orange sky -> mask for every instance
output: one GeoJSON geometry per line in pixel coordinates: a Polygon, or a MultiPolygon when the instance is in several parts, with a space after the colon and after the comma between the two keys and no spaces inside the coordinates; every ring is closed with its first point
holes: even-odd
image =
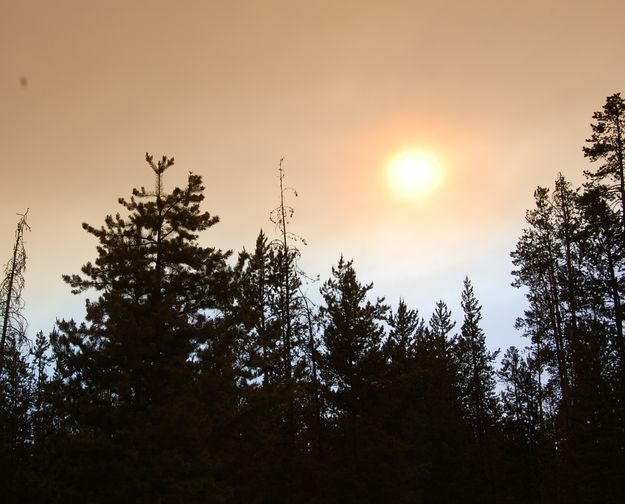
{"type": "Polygon", "coordinates": [[[354,258],[357,271],[394,305],[401,294],[427,318],[439,297],[456,309],[463,277],[469,275],[484,306],[484,323],[492,346],[522,343],[511,327],[523,310],[522,296],[511,288],[509,253],[519,236],[535,185],[551,184],[559,170],[577,182],[587,164],[580,153],[594,111],[600,108],[608,95],[625,89],[624,1],[392,1],[132,1],[0,0],[0,146],[2,155],[0,213],[1,261],[8,259],[17,213],[30,206],[29,256],[26,298],[31,331],[51,329],[55,317],[79,316],[83,300],[73,298],[59,275],[75,272],[95,254],[95,241],[80,228],[82,220],[99,226],[105,214],[117,211],[116,197],[129,194],[131,187],[153,183],[143,160],[145,151],[176,156],[176,164],[165,184],[182,183],[188,170],[205,176],[207,209],[223,220],[202,239],[221,248],[251,247],[260,227],[273,231],[267,215],[278,204],[277,161],[284,155],[288,182],[299,190],[292,230],[308,238],[301,265],[311,274],[326,278],[341,253],[354,258]],[[444,184],[425,201],[399,201],[385,184],[384,166],[401,148],[424,147],[439,155],[447,170],[444,184]]]}

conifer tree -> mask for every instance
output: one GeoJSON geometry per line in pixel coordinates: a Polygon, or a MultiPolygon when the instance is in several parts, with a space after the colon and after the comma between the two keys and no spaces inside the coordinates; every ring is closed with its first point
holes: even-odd
{"type": "Polygon", "coordinates": [[[474,490],[474,476],[470,461],[474,459],[470,430],[466,426],[462,408],[460,380],[458,364],[458,353],[456,349],[457,337],[452,332],[456,324],[452,319],[452,314],[445,302],[441,300],[436,303],[423,338],[417,348],[417,356],[424,383],[424,424],[428,431],[425,438],[427,458],[431,467],[424,491],[424,502],[440,503],[464,501],[474,490]]]}
{"type": "Polygon", "coordinates": [[[236,499],[242,502],[254,501],[267,502],[273,497],[276,501],[287,502],[291,497],[293,489],[291,485],[294,460],[289,414],[293,400],[293,384],[287,378],[287,368],[285,358],[285,333],[283,329],[282,267],[278,247],[272,245],[262,230],[257,238],[253,252],[242,251],[239,255],[239,260],[234,269],[236,290],[235,301],[236,321],[241,327],[241,363],[245,378],[239,385],[240,394],[244,398],[240,410],[239,435],[245,442],[240,448],[230,470],[239,483],[235,488],[236,499]]]}
{"type": "Polygon", "coordinates": [[[541,502],[543,494],[543,468],[545,461],[542,455],[545,435],[541,412],[539,386],[532,359],[522,355],[516,347],[512,346],[505,352],[498,375],[504,387],[501,393],[502,417],[501,421],[504,438],[506,473],[511,476],[507,491],[523,502],[541,502]]]}
{"type": "Polygon", "coordinates": [[[625,340],[623,328],[623,296],[625,288],[621,272],[625,266],[625,244],[620,238],[621,234],[619,213],[610,206],[606,186],[597,186],[586,190],[579,200],[580,211],[583,215],[581,230],[585,237],[584,245],[586,261],[584,261],[585,288],[589,295],[589,306],[594,316],[609,328],[609,343],[619,363],[622,381],[625,377],[625,340]]]}
{"type": "Polygon", "coordinates": [[[624,163],[625,155],[625,102],[619,92],[607,97],[606,102],[602,110],[594,113],[592,118],[596,121],[591,124],[592,136],[585,141],[590,145],[583,148],[584,155],[589,158],[591,162],[603,162],[595,172],[588,171],[584,172],[591,183],[604,182],[610,188],[611,201],[617,201],[621,209],[623,231],[625,232],[625,167],[624,163]]]}
{"type": "Polygon", "coordinates": [[[397,310],[388,317],[390,329],[384,346],[386,365],[384,388],[379,401],[377,426],[381,432],[375,433],[381,440],[378,457],[382,462],[382,468],[392,467],[391,471],[379,470],[379,477],[385,485],[379,485],[391,495],[393,502],[443,502],[451,497],[450,493],[438,485],[446,479],[447,489],[451,488],[446,457],[449,452],[438,443],[443,436],[454,435],[450,428],[449,418],[444,413],[448,407],[453,408],[453,401],[449,404],[451,397],[445,394],[447,383],[442,359],[439,363],[431,345],[432,335],[417,311],[409,308],[401,298],[397,310]]]}
{"type": "Polygon", "coordinates": [[[462,389],[462,398],[466,413],[473,427],[473,431],[478,443],[482,443],[488,429],[495,420],[497,411],[495,396],[495,380],[493,363],[498,352],[487,351],[485,334],[480,326],[481,318],[481,306],[475,296],[472,285],[469,279],[465,278],[461,304],[464,316],[460,334],[458,336],[457,350],[462,389]]]}
{"type": "Polygon", "coordinates": [[[440,300],[435,304],[435,309],[429,321],[429,326],[431,338],[436,341],[440,341],[441,345],[444,341],[448,346],[453,343],[451,332],[455,326],[455,322],[452,321],[451,312],[444,301],[440,300]]]}
{"type": "Polygon", "coordinates": [[[400,299],[396,313],[391,313],[389,317],[389,324],[391,328],[384,344],[384,348],[389,364],[394,367],[397,366],[401,368],[406,366],[407,361],[414,359],[418,338],[423,336],[425,330],[425,326],[423,320],[419,318],[417,311],[408,308],[404,300],[400,299]]]}
{"type": "Polygon", "coordinates": [[[239,317],[246,333],[246,341],[244,349],[247,369],[250,371],[250,380],[260,380],[264,388],[281,378],[282,360],[279,352],[281,332],[278,318],[273,309],[276,305],[276,260],[275,253],[262,229],[256,240],[254,251],[250,253],[244,250],[239,256],[238,264],[235,268],[235,273],[237,289],[237,305],[239,312],[239,317]]]}
{"type": "Polygon", "coordinates": [[[534,194],[536,207],[525,214],[528,227],[524,229],[515,249],[511,254],[513,263],[516,268],[513,273],[516,279],[512,284],[517,287],[526,286],[528,305],[523,317],[517,323],[531,338],[536,351],[535,358],[546,366],[549,371],[555,386],[550,388],[557,389],[553,398],[560,419],[559,424],[560,435],[565,439],[570,426],[571,408],[571,380],[570,345],[565,302],[566,296],[563,292],[561,272],[565,254],[558,239],[558,225],[551,195],[548,188],[538,187],[534,194]]]}
{"type": "Polygon", "coordinates": [[[297,466],[297,434],[300,429],[299,422],[301,402],[300,389],[297,385],[302,379],[305,368],[306,343],[304,314],[305,308],[300,291],[302,282],[301,273],[297,266],[297,261],[301,253],[295,243],[306,243],[301,237],[289,230],[290,220],[294,213],[294,208],[287,203],[286,197],[289,192],[297,197],[297,191],[293,188],[285,185],[285,171],[283,166],[284,158],[280,158],[279,166],[280,204],[270,214],[270,220],[275,224],[280,236],[271,242],[275,260],[275,279],[276,295],[274,299],[277,303],[275,310],[281,335],[279,348],[281,356],[281,385],[284,389],[286,404],[284,419],[284,439],[283,470],[277,472],[285,475],[286,480],[282,486],[285,490],[286,502],[290,503],[298,499],[296,495],[298,484],[296,480],[301,478],[301,472],[297,466]]]}
{"type": "Polygon", "coordinates": [[[465,277],[461,303],[464,317],[456,347],[459,378],[459,390],[461,404],[475,443],[481,472],[482,486],[481,491],[485,493],[480,498],[484,500],[494,501],[494,485],[492,435],[495,424],[498,418],[498,406],[495,391],[496,386],[494,363],[498,352],[491,352],[487,349],[485,335],[480,325],[482,317],[481,306],[476,298],[470,280],[465,277]]]}
{"type": "Polygon", "coordinates": [[[358,281],[352,262],[341,257],[336,267],[332,267],[332,277],[323,284],[321,291],[324,301],[321,311],[323,328],[322,339],[324,350],[322,357],[322,373],[329,410],[327,414],[332,418],[335,425],[334,438],[334,481],[331,485],[340,493],[334,499],[349,499],[344,502],[358,502],[372,490],[376,480],[375,469],[378,465],[373,447],[374,439],[369,434],[370,421],[376,409],[376,398],[380,392],[377,386],[383,374],[383,354],[381,348],[384,331],[382,324],[388,310],[382,298],[372,302],[367,299],[367,294],[372,288],[371,284],[364,285],[358,281]]]}
{"type": "Polygon", "coordinates": [[[59,449],[66,485],[66,499],[97,502],[125,501],[142,502],[203,502],[215,500],[217,496],[206,439],[212,426],[205,423],[197,383],[197,354],[212,342],[208,337],[212,313],[221,307],[229,276],[225,261],[226,253],[197,244],[198,233],[217,223],[218,219],[200,210],[203,188],[200,175],[189,174],[186,187],[166,193],[163,188],[163,174],[175,161],[165,156],[156,163],[150,155],[145,156],[156,177],[155,192],[134,189],[131,200],[118,199],[129,215],[107,216],[101,229],[84,223],[83,228],[98,239],[97,259],[83,266],[81,275],[64,276],[75,292],[95,290],[99,298],[87,302],[86,322],[61,321],[52,339],[55,356],[59,394],[57,403],[64,442],[59,449]]]}

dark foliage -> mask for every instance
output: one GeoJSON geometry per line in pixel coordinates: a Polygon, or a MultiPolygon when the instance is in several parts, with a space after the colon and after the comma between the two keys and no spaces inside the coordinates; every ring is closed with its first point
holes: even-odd
{"type": "Polygon", "coordinates": [[[619,503],[625,501],[625,342],[623,330],[625,283],[625,199],[623,172],[623,134],[625,107],[618,93],[595,116],[585,155],[600,166],[578,190],[559,174],[553,189],[538,187],[523,231],[512,254],[514,282],[527,296],[527,307],[516,324],[527,339],[527,347],[506,349],[497,366],[498,352],[489,351],[481,324],[482,308],[469,279],[464,280],[458,329],[446,304],[440,300],[427,322],[402,299],[394,310],[371,295],[372,285],[359,280],[353,262],[342,257],[320,289],[319,307],[302,293],[308,279],[297,266],[302,240],[288,229],[293,211],[285,202],[284,170],[280,164],[280,204],[271,214],[278,236],[274,241],[261,231],[251,252],[243,250],[230,265],[228,252],[200,245],[199,235],[219,221],[201,209],[203,186],[199,175],[190,174],[186,186],[166,194],[161,180],[174,159],[146,159],[156,178],[155,191],[134,190],[129,200],[119,199],[125,213],[106,216],[103,227],[83,226],[98,241],[95,260],[84,265],[81,274],[64,277],[75,292],[90,292],[84,322],[60,320],[54,333],[27,341],[20,297],[26,256],[22,233],[18,233],[2,285],[3,335],[0,350],[0,480],[4,502],[99,503],[363,503],[619,503]]]}

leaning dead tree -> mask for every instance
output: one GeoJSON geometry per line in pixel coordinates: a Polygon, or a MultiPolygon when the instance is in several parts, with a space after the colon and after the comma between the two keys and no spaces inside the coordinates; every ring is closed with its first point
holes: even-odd
{"type": "Polygon", "coordinates": [[[26,328],[26,322],[22,313],[24,305],[22,297],[22,291],[24,287],[24,274],[26,266],[26,252],[24,244],[24,231],[30,231],[27,221],[28,210],[23,214],[18,214],[20,218],[17,225],[14,244],[11,258],[5,266],[4,276],[0,285],[0,306],[2,317],[2,333],[0,341],[0,366],[4,364],[5,348],[8,341],[18,345],[20,339],[24,337],[26,328]]]}

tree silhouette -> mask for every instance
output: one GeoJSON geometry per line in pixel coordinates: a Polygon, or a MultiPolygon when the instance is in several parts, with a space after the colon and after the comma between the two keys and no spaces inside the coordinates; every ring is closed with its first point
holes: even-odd
{"type": "Polygon", "coordinates": [[[75,293],[89,293],[84,322],[61,320],[48,339],[41,331],[31,343],[26,339],[21,290],[24,284],[26,213],[20,219],[0,290],[0,485],[3,502],[104,503],[284,503],[359,502],[428,503],[621,503],[625,497],[625,351],[623,299],[625,292],[625,203],[623,187],[623,101],[617,93],[593,117],[593,134],[583,152],[600,166],[578,190],[559,173],[553,188],[539,187],[512,256],[514,285],[525,290],[527,304],[515,325],[527,339],[526,348],[509,347],[496,370],[497,352],[489,351],[482,325],[482,307],[467,277],[461,295],[462,321],[458,329],[447,304],[439,300],[427,324],[403,297],[392,312],[382,298],[370,299],[373,284],[361,283],[351,261],[341,258],[322,287],[319,307],[303,294],[305,276],[298,266],[298,237],[289,231],[290,208],[282,161],[279,168],[280,205],[270,214],[279,236],[271,241],[261,230],[251,251],[243,250],[231,266],[228,252],[200,245],[199,236],[219,221],[204,210],[202,178],[190,172],[185,186],[166,192],[163,180],[174,158],[145,156],[155,178],[154,189],[135,189],[129,199],[118,199],[124,210],[106,217],[102,227],[82,226],[97,239],[96,257],[77,274],[64,277],[75,293]]]}
{"type": "Polygon", "coordinates": [[[388,309],[381,298],[372,303],[366,298],[373,285],[364,285],[358,281],[352,262],[341,257],[336,267],[332,267],[332,277],[323,284],[321,291],[324,301],[321,311],[323,328],[322,339],[324,349],[322,367],[330,418],[336,427],[334,441],[336,462],[334,478],[341,499],[356,502],[365,497],[373,482],[375,459],[371,456],[372,438],[367,434],[370,426],[367,422],[375,408],[376,385],[384,361],[381,348],[384,332],[381,323],[385,319],[388,309]]]}
{"type": "Polygon", "coordinates": [[[2,319],[2,333],[0,339],[0,368],[3,364],[5,347],[8,338],[12,344],[19,347],[25,335],[25,320],[22,314],[23,305],[22,292],[24,285],[24,272],[26,268],[26,252],[24,244],[24,232],[31,230],[27,223],[28,209],[24,214],[20,214],[20,218],[17,225],[11,258],[5,266],[5,273],[0,286],[0,307],[2,319]]]}
{"type": "Polygon", "coordinates": [[[480,326],[481,318],[481,306],[476,298],[470,280],[465,277],[461,303],[464,316],[456,347],[459,378],[460,400],[477,448],[477,453],[481,471],[482,487],[481,491],[486,493],[479,498],[483,500],[494,501],[493,488],[495,483],[493,470],[492,447],[492,433],[498,417],[498,405],[495,392],[495,374],[494,363],[498,352],[491,352],[487,350],[485,335],[480,326]]]}
{"type": "Polygon", "coordinates": [[[0,315],[2,323],[2,330],[0,340],[0,486],[6,499],[10,502],[16,502],[24,496],[25,471],[28,465],[29,446],[31,439],[30,409],[31,405],[30,370],[27,360],[28,352],[26,330],[26,322],[23,312],[24,305],[22,293],[25,284],[26,254],[24,239],[25,232],[31,230],[27,222],[28,210],[23,214],[19,214],[11,256],[4,269],[4,276],[0,285],[0,315]]]}
{"type": "Polygon", "coordinates": [[[609,185],[611,197],[619,202],[621,208],[622,224],[625,233],[625,168],[624,164],[625,150],[625,102],[620,95],[620,92],[607,97],[606,102],[602,110],[594,113],[592,118],[596,121],[590,125],[594,134],[586,141],[589,145],[583,148],[584,155],[594,162],[599,161],[603,162],[595,172],[585,171],[585,175],[590,179],[591,183],[603,181],[613,182],[609,185]]]}
{"type": "Polygon", "coordinates": [[[164,157],[155,164],[151,155],[146,155],[146,160],[157,176],[155,193],[135,189],[130,200],[118,199],[129,215],[106,216],[104,227],[97,228],[84,223],[84,228],[99,240],[97,259],[83,266],[81,275],[64,276],[75,293],[93,289],[100,294],[96,301],[87,301],[86,322],[61,321],[52,338],[60,393],[58,407],[68,448],[63,449],[68,500],[80,496],[98,502],[129,500],[136,502],[203,502],[216,492],[206,440],[210,426],[203,424],[197,377],[197,354],[209,343],[207,327],[227,288],[228,274],[225,262],[227,254],[213,248],[201,247],[197,242],[198,233],[217,223],[218,219],[200,210],[203,188],[200,176],[189,173],[187,186],[165,194],[162,188],[162,175],[173,163],[173,158],[164,157]]]}

